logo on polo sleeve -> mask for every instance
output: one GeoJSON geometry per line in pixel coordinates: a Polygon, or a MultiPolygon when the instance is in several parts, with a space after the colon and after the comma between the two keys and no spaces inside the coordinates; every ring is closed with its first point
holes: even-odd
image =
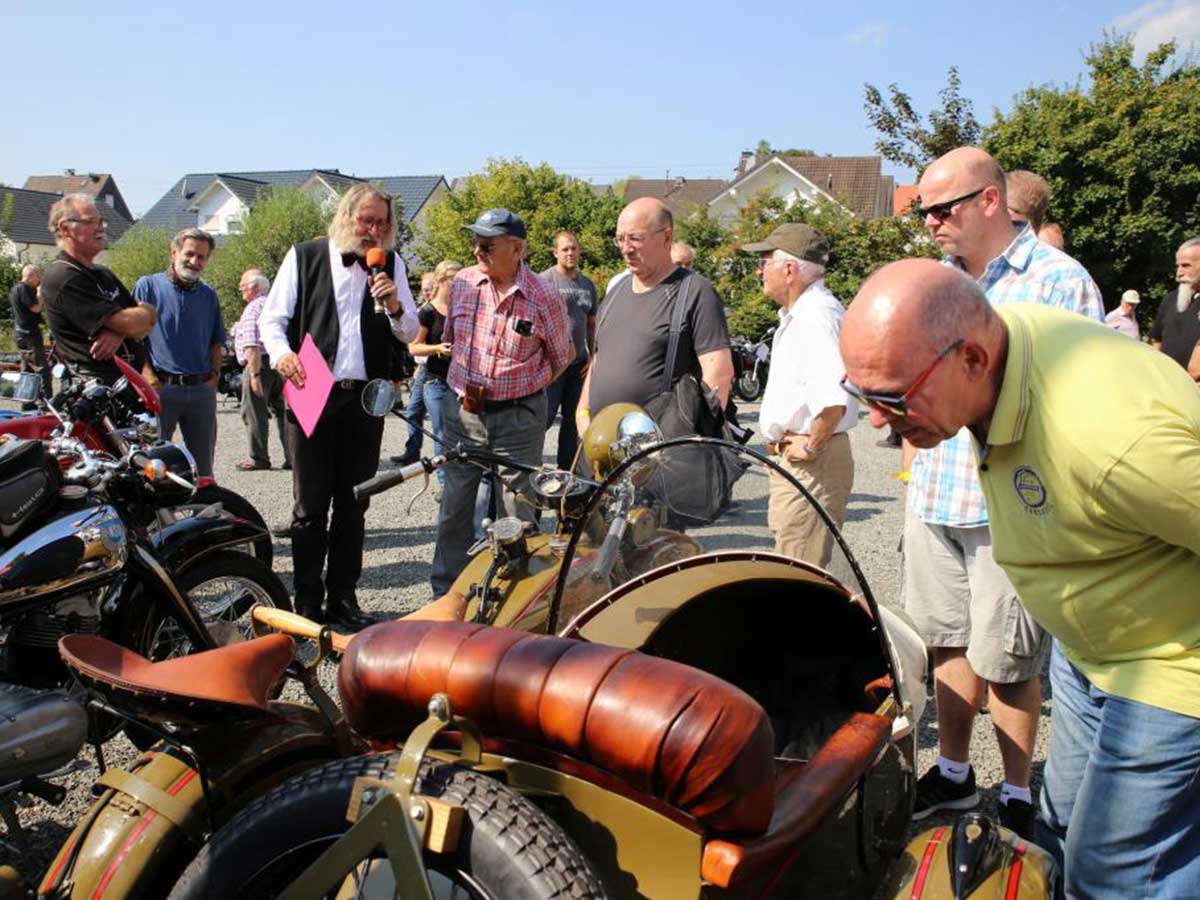
{"type": "Polygon", "coordinates": [[[1045,507],[1048,498],[1045,486],[1041,478],[1032,467],[1024,465],[1017,467],[1013,473],[1013,484],[1018,497],[1028,510],[1039,511],[1045,507]]]}

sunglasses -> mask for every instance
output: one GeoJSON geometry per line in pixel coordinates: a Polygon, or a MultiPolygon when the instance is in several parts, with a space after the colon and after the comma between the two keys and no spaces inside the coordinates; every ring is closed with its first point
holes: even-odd
{"type": "Polygon", "coordinates": [[[943,220],[950,217],[953,213],[955,206],[979,196],[986,189],[986,185],[977,190],[953,199],[927,206],[917,206],[913,211],[922,219],[931,216],[939,220],[943,220]]]}
{"type": "Polygon", "coordinates": [[[908,389],[899,394],[874,393],[861,390],[850,382],[845,375],[839,383],[842,389],[861,403],[875,408],[899,418],[905,418],[908,414],[908,402],[915,393],[929,378],[944,359],[964,343],[966,339],[958,339],[941,352],[933,361],[916,379],[908,389]]]}

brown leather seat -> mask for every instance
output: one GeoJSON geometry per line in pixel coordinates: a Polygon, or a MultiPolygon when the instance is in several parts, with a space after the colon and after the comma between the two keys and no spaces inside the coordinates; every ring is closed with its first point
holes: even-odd
{"type": "MultiPolygon", "coordinates": [[[[86,682],[98,688],[153,701],[156,708],[168,709],[173,705],[193,710],[205,704],[227,712],[232,708],[267,712],[270,693],[293,658],[294,642],[288,635],[274,634],[187,656],[153,662],[102,637],[72,633],[59,640],[59,651],[64,663],[86,682]]],[[[171,720],[165,712],[159,718],[171,720]]]]}
{"type": "Polygon", "coordinates": [[[615,774],[640,791],[659,798],[693,816],[710,830],[760,835],[768,826],[772,813],[773,732],[763,709],[745,693],[710,674],[670,661],[597,644],[469,624],[401,621],[376,625],[360,633],[349,648],[339,671],[339,690],[348,721],[363,737],[402,740],[425,715],[429,698],[438,691],[448,694],[456,711],[474,720],[487,736],[517,740],[555,750],[615,774]]]}
{"type": "Polygon", "coordinates": [[[807,762],[782,764],[776,774],[774,789],[774,813],[766,834],[746,840],[718,839],[705,843],[701,871],[705,881],[722,888],[735,887],[748,879],[771,873],[788,864],[790,854],[811,835],[872,765],[891,735],[891,720],[879,715],[856,713],[831,736],[807,762]]]}

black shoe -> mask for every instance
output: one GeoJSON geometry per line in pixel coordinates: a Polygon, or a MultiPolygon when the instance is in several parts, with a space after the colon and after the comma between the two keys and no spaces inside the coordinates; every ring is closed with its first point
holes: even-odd
{"type": "Polygon", "coordinates": [[[273,536],[279,538],[292,538],[292,524],[288,523],[287,525],[273,527],[269,530],[273,536]]]}
{"type": "Polygon", "coordinates": [[[312,602],[297,601],[295,607],[295,611],[298,615],[318,623],[324,623],[325,617],[322,611],[320,602],[310,603],[312,602]]]}
{"type": "Polygon", "coordinates": [[[998,815],[999,821],[1002,826],[1011,830],[1025,840],[1031,840],[1036,813],[1036,809],[1033,804],[1016,798],[1011,798],[1006,802],[1000,802],[998,809],[998,815]]]}
{"type": "Polygon", "coordinates": [[[390,461],[400,466],[405,466],[410,465],[416,462],[420,459],[419,455],[417,456],[406,454],[402,455],[394,455],[389,457],[390,461]]]}
{"type": "Polygon", "coordinates": [[[375,623],[375,619],[361,610],[355,599],[337,600],[330,599],[328,603],[327,620],[328,624],[353,632],[357,632],[375,623]]]}
{"type": "Polygon", "coordinates": [[[917,781],[915,806],[912,817],[914,821],[920,820],[938,810],[965,810],[975,808],[979,803],[973,767],[969,769],[966,782],[958,784],[943,776],[939,767],[935,764],[917,781]]]}
{"type": "Polygon", "coordinates": [[[285,461],[280,468],[283,470],[292,470],[292,465],[289,461],[285,461]]]}

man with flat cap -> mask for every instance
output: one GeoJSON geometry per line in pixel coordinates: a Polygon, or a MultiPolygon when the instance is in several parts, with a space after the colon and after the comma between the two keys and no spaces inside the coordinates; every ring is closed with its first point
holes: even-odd
{"type": "MultiPolygon", "coordinates": [[[[772,340],[772,363],[759,416],[760,428],[772,458],[801,482],[824,507],[839,527],[844,524],[848,499],[853,485],[854,465],[847,431],[857,423],[857,405],[839,385],[844,371],[839,344],[843,307],[823,281],[829,251],[826,239],[805,223],[788,223],[779,226],[763,241],[742,246],[744,251],[757,254],[764,293],[779,306],[780,321],[772,340]]],[[[767,520],[776,538],[776,552],[822,566],[827,565],[832,551],[832,536],[814,509],[777,473],[772,470],[767,520]]]]}
{"type": "MultiPolygon", "coordinates": [[[[566,305],[556,288],[533,272],[524,262],[527,232],[523,221],[509,210],[491,209],[465,228],[472,232],[476,265],[461,270],[452,285],[442,340],[452,346],[447,382],[451,389],[443,398],[444,447],[462,446],[490,450],[533,466],[541,463],[546,425],[546,389],[567,367],[574,356],[566,305]]],[[[446,467],[431,580],[435,597],[444,594],[468,562],[467,551],[473,539],[473,510],[482,472],[476,465],[452,463],[446,467]]],[[[535,511],[523,503],[520,509],[507,491],[503,499],[505,513],[535,521],[535,511]]],[[[501,468],[500,477],[508,479],[517,473],[501,468]]]]}

